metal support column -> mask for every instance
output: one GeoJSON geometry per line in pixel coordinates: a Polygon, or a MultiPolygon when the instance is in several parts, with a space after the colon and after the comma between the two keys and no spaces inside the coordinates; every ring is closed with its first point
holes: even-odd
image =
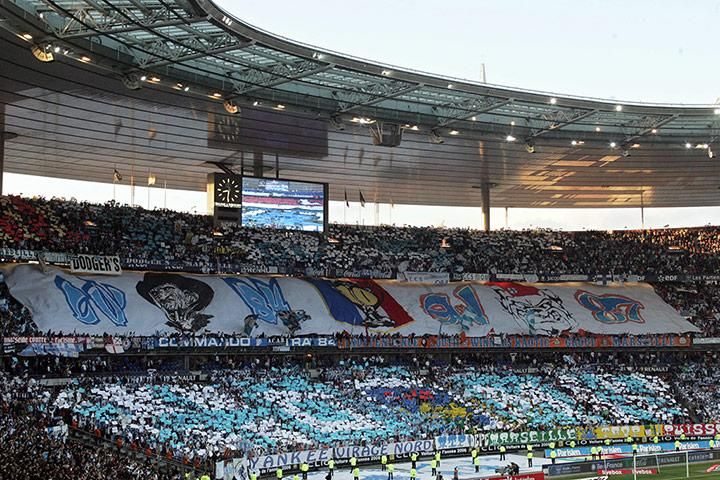
{"type": "Polygon", "coordinates": [[[4,194],[3,193],[3,176],[4,170],[5,148],[5,140],[7,136],[6,132],[5,121],[5,103],[0,102],[0,195],[4,194]]]}
{"type": "Polygon", "coordinates": [[[484,231],[489,233],[490,229],[490,190],[491,186],[489,182],[484,182],[481,189],[482,199],[482,210],[484,225],[484,231]]]}
{"type": "Polygon", "coordinates": [[[263,177],[264,169],[264,161],[263,152],[259,151],[255,151],[253,154],[253,177],[263,177]]]}

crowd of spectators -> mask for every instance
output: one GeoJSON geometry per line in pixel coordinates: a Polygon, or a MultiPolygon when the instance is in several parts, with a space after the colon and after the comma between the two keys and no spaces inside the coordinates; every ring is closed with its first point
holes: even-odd
{"type": "MultiPolygon", "coordinates": [[[[393,362],[381,356],[331,361],[310,365],[302,361],[253,361],[230,365],[214,365],[206,382],[182,376],[153,381],[110,377],[76,379],[58,393],[51,406],[72,412],[73,423],[85,430],[100,432],[114,442],[117,438],[184,459],[219,459],[231,452],[253,455],[336,446],[377,444],[450,434],[603,425],[671,424],[690,422],[690,411],[676,399],[672,375],[643,373],[635,368],[642,362],[652,364],[658,358],[631,359],[605,354],[594,356],[555,356],[522,361],[515,357],[470,359],[456,359],[450,362],[429,359],[393,362]]],[[[702,417],[710,423],[715,417],[702,417]]]]}
{"type": "Polygon", "coordinates": [[[104,447],[69,440],[67,426],[60,418],[62,412],[53,405],[51,391],[33,380],[7,376],[0,374],[0,474],[0,478],[36,480],[103,480],[109,478],[121,480],[134,480],[140,478],[151,480],[178,480],[182,478],[179,469],[159,468],[140,456],[131,457],[110,446],[104,447]]]}
{"type": "Polygon", "coordinates": [[[0,196],[0,247],[50,252],[119,255],[128,266],[214,271],[244,265],[256,268],[277,267],[283,272],[304,272],[306,268],[318,272],[359,271],[368,270],[393,274],[405,271],[447,272],[452,274],[471,273],[517,273],[547,275],[572,274],[656,275],[717,274],[720,266],[720,229],[716,227],[633,231],[564,232],[543,230],[482,232],[473,230],[384,226],[370,227],[331,225],[326,235],[293,231],[257,230],[228,224],[214,229],[211,217],[165,210],[146,210],[110,202],[102,205],[59,199],[28,198],[0,196]]]}

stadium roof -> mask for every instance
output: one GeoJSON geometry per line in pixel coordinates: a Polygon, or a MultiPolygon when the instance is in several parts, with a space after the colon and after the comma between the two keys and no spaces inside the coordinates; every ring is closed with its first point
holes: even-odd
{"type": "Polygon", "coordinates": [[[492,206],[522,207],[691,206],[720,204],[720,171],[713,150],[720,135],[720,107],[712,105],[672,105],[616,102],[509,88],[412,71],[304,45],[261,30],[229,15],[209,0],[0,0],[0,26],[4,28],[0,79],[5,105],[6,171],[109,182],[114,167],[126,173],[150,171],[173,188],[204,190],[206,172],[217,171],[217,164],[236,170],[250,166],[264,152],[263,170],[271,176],[277,167],[282,177],[328,181],[332,200],[343,200],[346,190],[353,201],[359,188],[368,201],[403,203],[477,206],[482,202],[481,185],[491,185],[492,206]],[[373,146],[368,129],[395,123],[404,127],[403,143],[396,148],[373,146]],[[227,121],[224,103],[239,108],[244,128],[255,128],[255,142],[227,134],[219,124],[238,129],[241,120],[227,121]],[[33,57],[32,46],[36,57],[53,53],[55,63],[39,63],[33,57]],[[303,138],[287,139],[295,127],[303,138]]]}

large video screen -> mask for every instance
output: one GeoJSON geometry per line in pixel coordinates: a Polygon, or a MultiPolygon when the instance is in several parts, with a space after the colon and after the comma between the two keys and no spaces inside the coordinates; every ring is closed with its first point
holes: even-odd
{"type": "Polygon", "coordinates": [[[242,225],[248,227],[324,232],[327,220],[327,184],[263,178],[243,177],[242,184],[242,225]]]}

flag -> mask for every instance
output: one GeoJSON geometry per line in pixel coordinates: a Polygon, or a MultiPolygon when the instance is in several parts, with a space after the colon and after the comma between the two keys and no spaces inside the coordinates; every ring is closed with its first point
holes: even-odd
{"type": "Polygon", "coordinates": [[[113,338],[110,342],[105,344],[105,349],[108,353],[115,354],[119,354],[124,353],[125,350],[122,342],[113,338]]]}
{"type": "Polygon", "coordinates": [[[122,181],[122,176],[118,170],[116,169],[114,169],[113,176],[113,182],[117,183],[122,181]]]}
{"type": "Polygon", "coordinates": [[[152,186],[155,185],[156,181],[156,179],[155,175],[150,173],[149,175],[148,173],[148,178],[147,183],[148,181],[148,186],[152,186]]]}
{"type": "Polygon", "coordinates": [[[359,190],[359,195],[361,207],[365,207],[366,202],[361,190],[359,190]]]}
{"type": "Polygon", "coordinates": [[[346,206],[346,207],[350,207],[349,201],[348,198],[347,191],[345,188],[344,194],[344,198],[346,206]]]}
{"type": "Polygon", "coordinates": [[[391,208],[394,208],[395,206],[394,201],[392,197],[390,197],[390,204],[391,208]]]}

